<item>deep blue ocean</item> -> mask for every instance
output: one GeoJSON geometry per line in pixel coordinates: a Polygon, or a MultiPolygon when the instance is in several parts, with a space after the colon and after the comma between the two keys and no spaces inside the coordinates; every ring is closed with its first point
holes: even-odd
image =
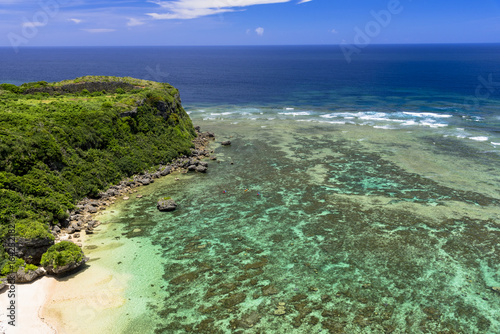
{"type": "Polygon", "coordinates": [[[297,333],[434,333],[500,334],[500,45],[369,45],[347,62],[339,46],[48,48],[25,48],[16,53],[10,48],[0,48],[0,82],[18,84],[31,81],[56,81],[88,75],[126,76],[168,82],[180,90],[183,105],[195,124],[214,132],[217,138],[210,147],[217,160],[210,160],[207,174],[176,172],[130,194],[95,217],[104,224],[83,242],[89,266],[74,277],[58,282],[68,290],[93,296],[54,295],[43,311],[59,320],[60,332],[83,333],[297,333]],[[175,212],[166,214],[156,209],[157,198],[171,196],[179,205],[175,212]],[[221,140],[231,140],[231,146],[220,146],[221,140]]]}
{"type": "Polygon", "coordinates": [[[309,92],[314,94],[314,100],[308,102],[298,99],[294,102],[308,105],[321,106],[331,104],[330,94],[349,89],[354,96],[410,97],[428,94],[432,96],[448,96],[451,103],[462,103],[462,96],[475,97],[480,77],[493,76],[495,93],[489,87],[480,91],[482,98],[488,90],[491,98],[500,99],[500,45],[373,45],[352,56],[352,62],[348,64],[339,46],[283,46],[193,47],[115,47],[25,48],[16,53],[10,48],[0,48],[0,82],[19,84],[42,80],[51,82],[87,75],[101,75],[128,76],[168,82],[180,89],[185,103],[246,104],[278,104],[309,92]]]}
{"type": "MultiPolygon", "coordinates": [[[[460,128],[484,130],[486,132],[472,135],[496,143],[500,142],[500,114],[499,110],[500,92],[500,44],[470,44],[466,45],[372,45],[353,55],[349,64],[338,46],[290,46],[172,47],[112,47],[22,48],[17,54],[12,48],[0,48],[0,82],[18,84],[41,80],[50,82],[90,75],[128,76],[170,83],[179,89],[185,108],[196,112],[197,107],[231,106],[257,108],[254,113],[261,114],[261,108],[265,108],[263,115],[287,115],[309,119],[360,122],[369,121],[369,125],[390,127],[398,124],[442,127],[451,122],[460,128]],[[435,113],[444,117],[434,117],[435,113]]],[[[250,111],[239,111],[233,117],[250,111]]]]}

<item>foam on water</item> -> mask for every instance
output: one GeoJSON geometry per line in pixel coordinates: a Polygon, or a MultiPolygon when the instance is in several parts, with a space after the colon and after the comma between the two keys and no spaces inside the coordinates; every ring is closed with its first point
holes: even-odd
{"type": "Polygon", "coordinates": [[[312,114],[312,112],[308,111],[302,111],[300,112],[283,112],[279,113],[280,115],[295,116],[308,116],[312,114]]]}
{"type": "Polygon", "coordinates": [[[478,141],[483,142],[488,141],[489,138],[484,136],[478,136],[476,137],[469,137],[469,139],[476,141],[478,141]]]}
{"type": "Polygon", "coordinates": [[[452,115],[442,114],[433,113],[425,112],[418,113],[416,112],[403,112],[403,114],[412,116],[420,118],[429,118],[427,117],[434,118],[449,118],[453,117],[452,115]]]}
{"type": "MultiPolygon", "coordinates": [[[[204,120],[218,120],[231,119],[261,121],[282,121],[291,120],[299,122],[309,122],[321,124],[350,124],[377,129],[381,131],[386,130],[406,129],[410,131],[428,128],[445,137],[453,137],[481,142],[490,144],[496,149],[497,145],[492,144],[500,141],[500,137],[489,124],[495,124],[495,118],[487,118],[475,115],[460,115],[467,112],[456,107],[430,106],[425,109],[437,112],[423,111],[412,111],[408,108],[402,108],[394,106],[386,106],[383,111],[374,109],[362,111],[342,110],[335,108],[335,110],[329,110],[322,108],[286,107],[280,108],[270,107],[257,107],[226,106],[222,107],[204,107],[203,110],[211,110],[211,117],[205,117],[204,120]],[[487,132],[492,128],[494,132],[487,132]]],[[[198,109],[192,108],[191,115],[196,119],[198,109]]],[[[421,105],[416,104],[414,109],[421,109],[421,105]]],[[[493,113],[498,112],[494,108],[493,113]]]]}

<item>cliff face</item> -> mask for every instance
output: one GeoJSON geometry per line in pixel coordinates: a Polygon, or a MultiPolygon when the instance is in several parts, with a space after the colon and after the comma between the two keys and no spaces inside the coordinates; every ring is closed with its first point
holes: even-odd
{"type": "MultiPolygon", "coordinates": [[[[28,263],[39,264],[41,256],[52,243],[51,225],[64,224],[77,201],[85,197],[95,197],[128,176],[141,172],[161,163],[166,163],[181,155],[189,154],[195,132],[189,117],[182,107],[179,92],[172,85],[130,78],[102,77],[83,77],[74,80],[55,83],[38,82],[18,86],[0,84],[0,239],[0,253],[5,254],[10,246],[4,240],[15,238],[16,248],[15,257],[23,259],[28,263]]],[[[0,258],[0,268],[4,267],[8,261],[0,258]]]]}

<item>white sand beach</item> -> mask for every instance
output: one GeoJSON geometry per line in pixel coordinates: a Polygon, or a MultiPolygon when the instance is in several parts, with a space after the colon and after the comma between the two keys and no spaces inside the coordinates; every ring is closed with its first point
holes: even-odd
{"type": "Polygon", "coordinates": [[[16,303],[16,311],[15,328],[7,323],[12,320],[7,318],[7,308],[10,303],[9,293],[8,289],[4,289],[0,295],[0,333],[12,334],[23,333],[21,334],[30,333],[43,334],[56,332],[45,320],[41,315],[41,310],[47,300],[47,297],[51,294],[57,283],[54,278],[47,277],[43,277],[29,284],[19,284],[15,285],[16,303]]]}

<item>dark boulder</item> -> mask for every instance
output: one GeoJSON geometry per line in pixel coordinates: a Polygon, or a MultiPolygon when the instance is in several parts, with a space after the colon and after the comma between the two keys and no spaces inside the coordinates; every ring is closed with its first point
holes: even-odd
{"type": "Polygon", "coordinates": [[[226,146],[227,146],[231,145],[231,141],[228,140],[226,141],[221,142],[221,145],[226,146]]]}
{"type": "Polygon", "coordinates": [[[50,238],[36,239],[16,238],[15,243],[15,247],[8,245],[4,244],[5,249],[12,250],[12,255],[9,251],[9,255],[24,259],[27,264],[32,264],[39,265],[42,255],[54,244],[54,240],[50,238]]]}
{"type": "Polygon", "coordinates": [[[16,273],[15,274],[15,282],[18,283],[28,283],[32,281],[33,281],[39,277],[46,275],[46,270],[42,267],[40,267],[35,270],[31,270],[25,271],[25,267],[20,267],[16,273]]]}
{"type": "Polygon", "coordinates": [[[144,178],[140,179],[137,181],[143,185],[150,185],[148,184],[152,183],[152,179],[148,178],[144,178]]]}
{"type": "Polygon", "coordinates": [[[160,174],[163,176],[165,176],[171,173],[171,167],[167,167],[163,169],[160,174]]]}
{"type": "Polygon", "coordinates": [[[72,228],[73,226],[74,231],[79,232],[81,231],[82,227],[82,222],[79,221],[75,223],[72,223],[72,228]]]}
{"type": "Polygon", "coordinates": [[[197,168],[197,166],[195,165],[191,165],[187,167],[188,171],[195,171],[197,168]]]}
{"type": "Polygon", "coordinates": [[[158,210],[164,212],[174,211],[176,209],[177,205],[172,199],[168,198],[162,198],[158,200],[157,205],[158,210]]]}
{"type": "Polygon", "coordinates": [[[196,171],[202,173],[206,173],[207,171],[207,167],[203,166],[199,165],[201,166],[196,167],[196,171]]]}
{"type": "Polygon", "coordinates": [[[99,212],[98,211],[98,208],[94,206],[87,206],[87,211],[92,214],[95,213],[99,212]]]}

